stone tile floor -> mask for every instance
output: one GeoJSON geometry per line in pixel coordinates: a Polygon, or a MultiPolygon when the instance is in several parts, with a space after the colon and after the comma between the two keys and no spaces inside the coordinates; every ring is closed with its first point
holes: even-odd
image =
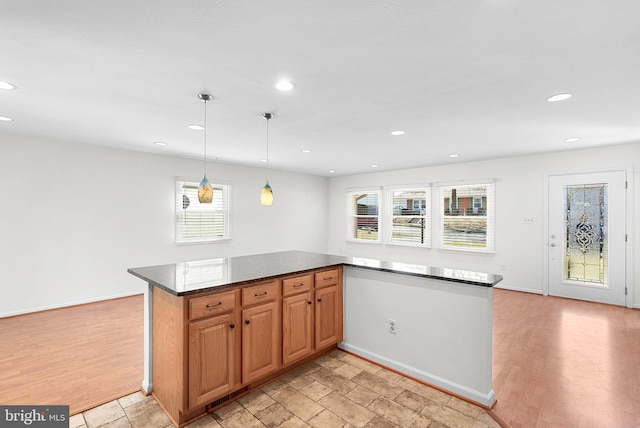
{"type": "MultiPolygon", "coordinates": [[[[501,427],[498,423],[483,409],[387,370],[339,350],[335,350],[319,359],[300,368],[223,407],[212,413],[189,424],[189,428],[221,427],[226,428],[279,427],[325,427],[329,428],[348,427],[426,427],[435,428],[452,427],[501,427]]],[[[73,416],[70,421],[70,428],[90,428],[99,427],[167,428],[175,427],[153,398],[138,392],[73,416]]]]}

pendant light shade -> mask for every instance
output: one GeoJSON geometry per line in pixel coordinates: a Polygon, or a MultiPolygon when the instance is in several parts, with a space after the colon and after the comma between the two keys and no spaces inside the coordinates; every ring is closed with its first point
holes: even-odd
{"type": "Polygon", "coordinates": [[[204,176],[198,188],[198,198],[200,203],[211,203],[213,199],[213,189],[207,178],[206,172],[207,168],[207,153],[206,155],[207,143],[206,135],[207,129],[207,119],[206,108],[207,102],[212,99],[211,94],[201,93],[197,95],[199,99],[204,102],[204,176]]]}
{"type": "MultiPolygon", "coordinates": [[[[267,178],[266,183],[262,189],[260,197],[261,205],[267,206],[271,206],[273,202],[273,191],[267,178]]],[[[266,144],[266,156],[267,168],[268,170],[269,154],[269,120],[274,116],[270,113],[264,113],[263,116],[267,121],[266,144]]]]}
{"type": "Polygon", "coordinates": [[[213,199],[213,190],[212,186],[209,182],[205,173],[205,175],[199,185],[198,190],[198,199],[200,203],[211,203],[213,199]]]}
{"type": "Polygon", "coordinates": [[[266,205],[268,206],[272,205],[273,201],[273,191],[268,181],[268,179],[265,185],[262,189],[260,199],[262,205],[266,205]]]}

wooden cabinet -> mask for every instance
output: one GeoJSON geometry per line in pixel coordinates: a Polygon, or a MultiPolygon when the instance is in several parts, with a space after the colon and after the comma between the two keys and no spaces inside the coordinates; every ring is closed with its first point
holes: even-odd
{"type": "Polygon", "coordinates": [[[341,323],[342,315],[341,311],[342,307],[339,303],[338,288],[336,285],[316,290],[315,301],[315,346],[317,350],[337,343],[342,340],[342,327],[341,323]]]}
{"type": "Polygon", "coordinates": [[[312,353],[314,348],[313,343],[313,292],[311,289],[312,275],[305,275],[307,276],[291,278],[283,280],[283,302],[282,306],[283,310],[283,364],[286,365],[308,356],[312,353]]]}
{"type": "Polygon", "coordinates": [[[242,383],[250,383],[274,372],[280,367],[280,327],[281,323],[279,306],[280,302],[279,281],[273,281],[243,289],[242,332],[242,383]]]}
{"type": "Polygon", "coordinates": [[[189,379],[189,408],[194,408],[201,405],[205,405],[217,398],[231,391],[236,386],[234,369],[236,326],[232,314],[224,314],[189,324],[189,361],[188,365],[189,379]]]}
{"type": "Polygon", "coordinates": [[[342,307],[342,268],[338,268],[298,277],[288,278],[283,280],[283,364],[287,365],[311,355],[316,351],[336,344],[342,340],[343,336],[342,307]]]}
{"type": "Polygon", "coordinates": [[[252,390],[259,385],[313,359],[317,351],[325,351],[342,339],[342,270],[339,268],[283,277],[215,292],[200,293],[184,296],[174,296],[158,288],[154,290],[152,322],[153,395],[177,426],[182,426],[211,409],[252,390]]]}
{"type": "Polygon", "coordinates": [[[236,357],[240,330],[238,325],[238,291],[229,291],[191,298],[187,301],[189,306],[188,345],[188,408],[192,409],[206,404],[216,398],[233,390],[239,382],[237,370],[236,357]]]}
{"type": "Polygon", "coordinates": [[[318,350],[335,344],[343,340],[343,316],[342,271],[340,268],[327,271],[319,272],[315,274],[315,348],[318,350]]]}
{"type": "Polygon", "coordinates": [[[277,370],[279,366],[278,359],[278,332],[279,326],[278,317],[277,302],[271,302],[249,309],[243,310],[242,371],[243,375],[242,378],[244,383],[249,383],[254,381],[277,370]]]}

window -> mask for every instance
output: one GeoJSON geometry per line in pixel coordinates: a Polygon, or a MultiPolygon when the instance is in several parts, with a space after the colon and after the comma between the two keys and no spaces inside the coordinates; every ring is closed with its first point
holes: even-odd
{"type": "MultiPolygon", "coordinates": [[[[389,208],[391,206],[390,227],[386,228],[388,234],[386,242],[399,245],[418,246],[428,247],[431,245],[430,224],[431,188],[414,188],[412,189],[394,189],[389,191],[389,208]]],[[[384,210],[389,212],[389,209],[384,210]]]]}
{"type": "Polygon", "coordinates": [[[348,219],[349,218],[347,235],[349,240],[360,242],[381,242],[380,235],[380,225],[379,212],[381,193],[378,189],[370,191],[365,190],[361,191],[347,192],[348,219]]]}
{"type": "Polygon", "coordinates": [[[436,187],[439,200],[440,226],[439,247],[448,249],[483,252],[494,252],[494,183],[487,182],[475,184],[447,185],[436,187]]]}
{"type": "Polygon", "coordinates": [[[212,204],[199,204],[197,193],[199,182],[179,179],[176,182],[176,244],[211,242],[230,239],[230,208],[231,186],[212,183],[214,194],[212,204]]]}

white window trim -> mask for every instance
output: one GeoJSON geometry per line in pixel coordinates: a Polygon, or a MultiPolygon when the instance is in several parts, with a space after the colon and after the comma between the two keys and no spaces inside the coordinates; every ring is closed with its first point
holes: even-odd
{"type": "Polygon", "coordinates": [[[434,247],[440,250],[458,252],[476,253],[485,254],[495,254],[495,227],[496,221],[495,217],[496,183],[496,179],[481,179],[477,180],[471,180],[444,182],[434,183],[432,199],[433,213],[437,213],[432,217],[433,223],[432,235],[434,240],[434,247]],[[440,188],[444,187],[463,186],[481,186],[483,185],[489,186],[491,190],[492,203],[489,202],[489,194],[488,197],[488,205],[486,213],[487,221],[487,247],[479,249],[477,248],[445,246],[442,243],[444,208],[444,202],[440,196],[440,188]]]}
{"type": "Polygon", "coordinates": [[[347,218],[346,230],[347,242],[369,244],[381,244],[383,241],[382,237],[384,232],[382,219],[384,202],[383,201],[383,195],[380,187],[367,187],[369,188],[347,189],[346,192],[346,220],[347,218]],[[377,239],[373,240],[355,238],[352,234],[353,230],[353,219],[359,215],[353,213],[352,204],[351,204],[353,195],[358,193],[375,194],[378,196],[378,205],[377,224],[378,234],[377,239]]]}
{"type": "Polygon", "coordinates": [[[220,182],[210,183],[214,189],[214,199],[216,189],[221,189],[225,192],[222,203],[222,209],[212,209],[211,211],[223,212],[223,236],[219,237],[209,237],[194,239],[181,239],[180,224],[180,220],[182,217],[181,201],[179,196],[182,192],[181,183],[188,183],[197,187],[201,180],[192,178],[180,177],[176,177],[175,182],[175,229],[175,241],[176,245],[206,244],[217,243],[231,241],[231,212],[232,190],[231,183],[220,182]]]}
{"type": "Polygon", "coordinates": [[[432,185],[430,183],[426,184],[404,185],[398,186],[385,186],[384,190],[385,196],[383,200],[383,228],[385,232],[383,236],[385,246],[386,245],[421,248],[432,248],[432,227],[433,208],[432,199],[432,185]],[[392,236],[393,232],[394,204],[393,206],[394,191],[424,191],[426,199],[426,213],[424,217],[426,238],[424,243],[416,243],[398,240],[394,240],[392,236]]]}

